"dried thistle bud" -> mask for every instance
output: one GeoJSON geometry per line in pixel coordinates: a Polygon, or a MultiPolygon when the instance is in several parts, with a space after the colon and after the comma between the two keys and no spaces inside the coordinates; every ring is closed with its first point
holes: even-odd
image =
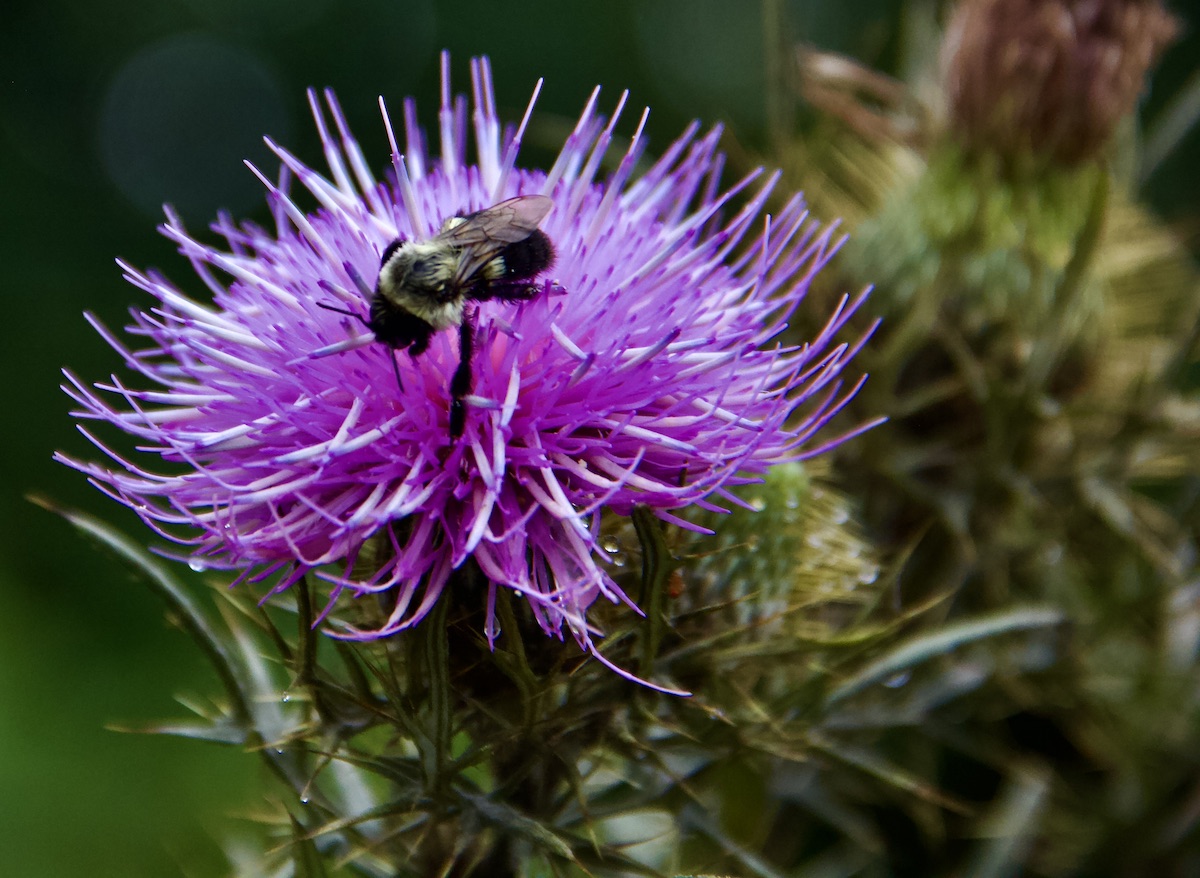
{"type": "Polygon", "coordinates": [[[1177,33],[1178,21],[1156,0],[963,0],[953,15],[942,47],[942,66],[950,125],[970,147],[996,151],[1008,157],[1028,154],[1064,165],[1077,164],[1097,154],[1105,146],[1116,124],[1133,109],[1148,70],[1177,33]]]}

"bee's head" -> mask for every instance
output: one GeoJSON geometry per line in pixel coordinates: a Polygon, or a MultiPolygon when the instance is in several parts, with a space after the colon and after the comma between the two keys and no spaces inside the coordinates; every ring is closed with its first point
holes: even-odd
{"type": "Polygon", "coordinates": [[[399,237],[387,246],[382,255],[377,291],[381,295],[397,301],[411,296],[441,299],[454,270],[454,253],[451,248],[432,242],[411,242],[399,237]]]}

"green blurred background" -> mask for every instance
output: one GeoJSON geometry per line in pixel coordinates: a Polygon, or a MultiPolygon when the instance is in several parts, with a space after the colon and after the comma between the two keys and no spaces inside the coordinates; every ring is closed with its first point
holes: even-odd
{"type": "MultiPolygon", "coordinates": [[[[218,686],[187,640],[164,621],[161,607],[112,560],[23,497],[35,491],[95,512],[142,538],[136,519],[49,458],[53,450],[94,457],[67,414],[68,402],[58,389],[62,365],[96,381],[117,367],[117,358],[80,317],[85,308],[118,327],[130,305],[146,306],[147,299],[122,281],[113,257],[160,267],[199,295],[184,262],[155,231],[164,201],[174,204],[195,229],[222,210],[265,222],[260,186],[240,162],[244,157],[273,169],[260,137],[267,133],[318,167],[320,159],[303,92],[309,85],[334,86],[373,165],[380,169],[388,157],[375,99],[416,95],[425,124],[435,121],[438,50],[451,50],[457,86],[466,89],[469,56],[491,56],[503,116],[517,119],[538,76],[547,79],[523,162],[541,165],[596,83],[605,87],[602,106],[610,108],[626,87],[633,107],[620,130],[631,132],[642,105],[650,105],[651,150],[662,150],[691,118],[725,122],[740,143],[758,149],[765,143],[763,25],[758,3],[711,0],[612,0],[600,3],[336,0],[167,0],[109,3],[19,0],[0,12],[0,175],[4,204],[0,257],[6,289],[1,352],[5,380],[0,549],[0,874],[16,876],[200,876],[226,873],[221,844],[254,831],[248,816],[263,806],[270,788],[255,759],[208,744],[107,731],[106,724],[143,724],[184,714],[173,693],[213,693],[218,686]]],[[[898,66],[906,11],[901,0],[796,0],[784,4],[791,35],[822,48],[848,53],[884,70],[898,66]]],[[[1183,223],[1194,223],[1200,183],[1200,138],[1194,132],[1147,183],[1147,193],[1162,212],[1183,223]]],[[[1190,26],[1168,54],[1143,111],[1151,119],[1196,71],[1200,40],[1190,26]]],[[[1173,7],[1189,22],[1200,21],[1199,1],[1173,7]]]]}

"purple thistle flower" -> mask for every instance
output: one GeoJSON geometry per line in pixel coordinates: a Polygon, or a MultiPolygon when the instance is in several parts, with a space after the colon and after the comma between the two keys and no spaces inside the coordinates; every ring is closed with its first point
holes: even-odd
{"type": "Polygon", "coordinates": [[[586,612],[598,597],[633,605],[610,575],[598,541],[602,510],[624,515],[642,503],[668,522],[695,528],[670,510],[738,501],[728,489],[754,480],[772,464],[818,455],[847,437],[814,444],[816,435],[862,383],[844,387],[839,376],[861,343],[837,343],[834,338],[863,299],[844,300],[814,339],[799,347],[769,346],[841,239],[809,219],[797,195],[772,218],[761,213],[777,177],[754,172],[722,192],[718,128],[701,137],[695,123],[636,179],[645,113],[623,159],[603,183],[595,178],[626,96],[607,122],[596,113],[597,88],[549,172],[520,170],[514,163],[538,90],[517,130],[500,129],[487,59],[471,62],[476,165],[466,163],[468,109],[465,97],[452,98],[444,55],[439,156],[430,155],[411,100],[404,101],[404,149],[381,102],[394,173],[385,184],[374,179],[331,91],[325,93],[333,130],[314,92],[309,97],[330,172],[324,177],[269,140],[282,165],[278,182],[250,166],[266,187],[276,226],[272,232],[222,215],[212,228],[227,241],[224,250],[195,240],[169,208],[163,229],[214,295],[212,305],[190,298],[163,275],[121,264],[127,278],[159,301],[126,329],[146,345],[134,351],[89,314],[90,322],[152,389],[132,389],[117,377],[93,387],[66,373],[79,417],[113,423],[171,466],[159,473],[121,456],[81,429],[118,467],[60,457],[187,552],[192,565],[242,570],[240,579],[278,576],[273,593],[311,572],[332,584],[328,612],[341,592],[392,592],[394,610],[379,630],[340,632],[362,638],[389,635],[413,625],[429,611],[455,569],[472,557],[488,580],[487,635],[496,638],[494,603],[498,586],[524,595],[544,632],[562,638],[564,625],[584,650],[597,654],[586,612]],[[353,320],[322,307],[322,302],[365,315],[383,250],[394,238],[431,238],[446,218],[535,192],[554,199],[542,226],[559,255],[541,294],[527,303],[486,302],[478,307],[472,392],[461,439],[449,435],[450,381],[458,360],[457,332],[440,332],[420,357],[394,352],[353,320]],[[355,561],[367,540],[383,532],[392,551],[371,576],[354,578],[355,561]],[[307,213],[288,193],[294,178],[320,205],[307,213]],[[403,388],[394,379],[392,358],[397,357],[403,388]]]}

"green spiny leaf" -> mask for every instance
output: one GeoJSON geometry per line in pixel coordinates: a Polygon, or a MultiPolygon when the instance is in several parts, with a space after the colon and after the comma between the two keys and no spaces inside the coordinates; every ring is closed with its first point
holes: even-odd
{"type": "Polygon", "coordinates": [[[182,627],[197,643],[216,671],[229,697],[236,720],[249,728],[252,724],[249,693],[253,687],[246,685],[245,670],[227,649],[222,638],[213,627],[210,621],[182,584],[164,565],[141,546],[105,522],[80,511],[63,507],[41,495],[31,495],[29,499],[41,507],[62,517],[84,534],[112,552],[138,575],[166,604],[179,620],[182,627]]]}
{"type": "Polygon", "coordinates": [[[1036,607],[1020,607],[974,619],[948,624],[931,633],[920,635],[901,644],[843,682],[831,692],[827,699],[827,705],[832,705],[873,685],[884,681],[919,664],[946,653],[966,644],[1012,632],[1056,626],[1064,621],[1064,614],[1058,608],[1036,607]]]}
{"type": "Polygon", "coordinates": [[[296,878],[328,878],[328,873],[324,866],[323,859],[315,843],[294,816],[289,813],[289,818],[292,829],[292,840],[293,862],[296,878]]]}

